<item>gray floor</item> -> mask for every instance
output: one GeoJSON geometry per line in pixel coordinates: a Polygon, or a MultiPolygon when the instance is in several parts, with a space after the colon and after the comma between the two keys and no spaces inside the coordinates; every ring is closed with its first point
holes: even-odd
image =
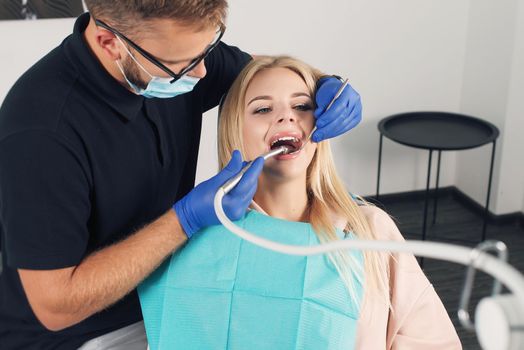
{"type": "MultiPolygon", "coordinates": [[[[464,206],[450,195],[439,197],[437,219],[434,226],[429,222],[428,239],[470,246],[474,246],[480,238],[482,227],[482,218],[464,206]]],[[[456,313],[465,273],[465,266],[435,260],[425,259],[424,264],[424,271],[435,287],[454,323],[465,350],[481,349],[474,334],[464,330],[459,324],[456,313]]],[[[422,225],[423,205],[423,200],[397,200],[392,202],[384,200],[383,207],[390,215],[394,216],[401,231],[406,238],[419,239],[422,225]]],[[[500,226],[488,225],[487,234],[487,239],[494,239],[504,241],[509,248],[509,259],[510,263],[524,273],[524,227],[514,224],[500,226]]],[[[469,314],[474,314],[474,307],[481,298],[490,294],[492,285],[492,279],[484,273],[477,273],[475,286],[472,296],[472,307],[469,314]]],[[[432,210],[429,211],[431,217],[432,210]]]]}

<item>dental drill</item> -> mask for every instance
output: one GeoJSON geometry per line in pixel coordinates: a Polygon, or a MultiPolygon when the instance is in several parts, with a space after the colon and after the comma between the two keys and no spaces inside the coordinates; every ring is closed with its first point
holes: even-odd
{"type": "MultiPolygon", "coordinates": [[[[251,160],[248,164],[243,167],[239,173],[230,179],[219,188],[226,193],[231,191],[238,183],[241,179],[245,172],[250,168],[252,162],[251,160]]],[[[271,157],[282,154],[286,154],[290,152],[290,148],[286,146],[281,146],[274,149],[262,155],[264,161],[271,157]]]]}

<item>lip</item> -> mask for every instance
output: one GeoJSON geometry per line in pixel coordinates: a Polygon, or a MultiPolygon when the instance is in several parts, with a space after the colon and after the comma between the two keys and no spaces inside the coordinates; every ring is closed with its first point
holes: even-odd
{"type": "Polygon", "coordinates": [[[293,159],[297,157],[298,157],[302,150],[300,149],[304,141],[304,134],[300,132],[296,131],[283,131],[273,134],[269,139],[268,146],[268,150],[271,150],[271,143],[272,143],[276,140],[283,137],[293,137],[299,140],[298,147],[299,151],[288,154],[284,154],[280,155],[273,157],[278,160],[286,160],[293,159]]]}

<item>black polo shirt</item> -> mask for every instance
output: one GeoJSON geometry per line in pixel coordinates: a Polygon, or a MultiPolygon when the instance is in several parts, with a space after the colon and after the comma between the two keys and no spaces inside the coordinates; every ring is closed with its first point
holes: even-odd
{"type": "Polygon", "coordinates": [[[198,83],[193,92],[170,99],[145,99],[130,92],[107,73],[86,45],[83,34],[90,17],[85,13],[76,22],[73,34],[26,72],[11,89],[0,110],[0,227],[3,270],[0,276],[0,349],[69,349],[78,347],[85,341],[142,319],[136,290],[113,306],[70,328],[57,332],[47,331],[34,316],[26,298],[16,268],[43,270],[64,268],[77,265],[90,253],[124,238],[165,213],[180,198],[193,188],[201,128],[202,113],[216,106],[250,56],[233,47],[221,43],[206,59],[207,76],[198,83]]]}

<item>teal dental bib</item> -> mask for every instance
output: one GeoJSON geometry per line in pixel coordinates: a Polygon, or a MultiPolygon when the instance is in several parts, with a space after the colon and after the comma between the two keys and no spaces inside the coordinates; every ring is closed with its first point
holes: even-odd
{"type": "MultiPolygon", "coordinates": [[[[222,226],[213,226],[196,233],[185,247],[169,258],[147,279],[138,288],[148,341],[151,350],[164,349],[213,349],[271,350],[290,349],[354,349],[355,343],[359,308],[351,299],[336,269],[325,255],[304,257],[287,255],[267,250],[240,239],[222,226]]],[[[317,245],[319,241],[310,224],[286,221],[250,211],[237,224],[249,231],[262,237],[282,243],[297,245],[317,245]]],[[[362,267],[363,257],[361,251],[350,251],[353,257],[362,267]]],[[[362,299],[362,284],[355,278],[356,294],[362,299]]],[[[340,238],[344,237],[343,231],[336,231],[340,238]]],[[[351,234],[347,239],[355,239],[351,234]]]]}

